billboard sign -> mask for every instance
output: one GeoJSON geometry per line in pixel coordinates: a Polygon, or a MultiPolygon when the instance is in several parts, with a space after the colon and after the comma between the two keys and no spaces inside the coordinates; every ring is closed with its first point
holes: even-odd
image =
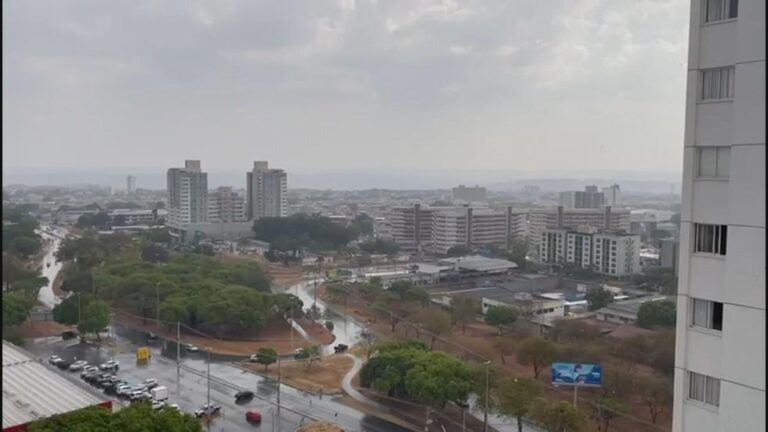
{"type": "Polygon", "coordinates": [[[561,385],[588,386],[602,386],[602,366],[599,364],[577,363],[552,363],[552,384],[561,385]]]}

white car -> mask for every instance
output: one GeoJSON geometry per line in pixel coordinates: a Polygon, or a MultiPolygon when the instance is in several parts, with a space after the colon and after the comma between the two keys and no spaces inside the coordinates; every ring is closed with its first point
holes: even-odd
{"type": "Polygon", "coordinates": [[[158,384],[158,380],[156,379],[147,379],[142,382],[139,385],[143,387],[148,390],[153,388],[157,386],[158,384]]]}
{"type": "Polygon", "coordinates": [[[56,365],[61,362],[63,361],[59,356],[53,355],[54,356],[50,356],[48,359],[49,364],[56,365]]]}
{"type": "Polygon", "coordinates": [[[169,409],[174,409],[180,412],[182,411],[179,405],[174,403],[175,404],[170,404],[165,407],[169,409]]]}
{"type": "Polygon", "coordinates": [[[152,403],[152,409],[157,410],[159,410],[165,408],[167,405],[165,401],[156,401],[152,403]]]}
{"type": "Polygon", "coordinates": [[[116,395],[121,396],[128,394],[132,391],[133,391],[133,387],[129,384],[121,384],[116,387],[115,391],[116,395]]]}
{"type": "Polygon", "coordinates": [[[81,372],[81,378],[88,374],[89,373],[98,371],[98,368],[94,366],[90,365],[84,366],[81,372]]]}
{"type": "Polygon", "coordinates": [[[201,417],[205,416],[209,417],[215,415],[219,413],[221,409],[220,405],[209,404],[205,404],[199,409],[194,411],[194,415],[197,417],[201,417]]]}
{"type": "Polygon", "coordinates": [[[116,360],[110,360],[100,365],[99,368],[102,370],[115,370],[119,369],[119,362],[116,360]]]}
{"type": "Polygon", "coordinates": [[[141,388],[140,390],[135,390],[130,393],[129,397],[131,401],[141,400],[139,399],[149,400],[151,397],[151,395],[141,388]]]}
{"type": "Polygon", "coordinates": [[[89,364],[85,361],[81,360],[79,360],[70,365],[69,370],[72,371],[78,371],[82,369],[89,364]]]}
{"type": "Polygon", "coordinates": [[[190,352],[198,352],[199,350],[199,348],[192,344],[186,344],[185,347],[186,350],[190,352]]]}

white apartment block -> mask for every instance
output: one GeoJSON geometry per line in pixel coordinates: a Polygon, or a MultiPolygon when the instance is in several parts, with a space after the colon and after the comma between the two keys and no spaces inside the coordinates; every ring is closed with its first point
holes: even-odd
{"type": "Polygon", "coordinates": [[[128,175],[126,179],[126,192],[128,193],[132,193],[136,192],[136,179],[134,175],[128,175]]]}
{"type": "Polygon", "coordinates": [[[588,226],[598,229],[620,231],[630,231],[630,209],[615,209],[610,206],[606,206],[601,209],[584,209],[566,208],[562,206],[537,209],[530,209],[528,216],[529,220],[528,227],[528,251],[535,261],[538,257],[541,248],[539,247],[543,232],[548,229],[574,229],[580,226],[588,226]]]}
{"type": "Polygon", "coordinates": [[[486,188],[478,186],[468,187],[461,185],[460,186],[452,188],[451,201],[454,203],[465,203],[482,202],[486,201],[486,188]]]}
{"type": "Polygon", "coordinates": [[[511,240],[524,237],[526,226],[526,212],[507,207],[500,209],[465,207],[428,207],[417,204],[413,206],[393,208],[390,217],[391,234],[395,241],[406,252],[422,251],[443,255],[452,247],[463,244],[471,249],[486,245],[494,245],[509,249],[511,240]]]}
{"type": "Polygon", "coordinates": [[[589,227],[581,227],[576,231],[565,229],[548,229],[543,231],[539,247],[538,262],[560,265],[571,264],[603,274],[612,276],[621,277],[641,272],[640,259],[640,236],[628,234],[624,232],[601,232],[589,227]]]}
{"type": "Polygon", "coordinates": [[[253,171],[247,172],[247,191],[246,216],[248,220],[254,220],[263,217],[285,217],[288,213],[287,188],[287,173],[281,169],[270,169],[267,161],[253,161],[253,171]]]}
{"type": "Polygon", "coordinates": [[[200,161],[186,160],[184,168],[170,168],[167,173],[167,187],[169,195],[168,206],[168,216],[167,225],[176,228],[195,223],[204,223],[208,221],[208,200],[207,173],[201,171],[200,161]]]}
{"type": "Polygon", "coordinates": [[[602,188],[602,192],[604,199],[605,205],[616,206],[620,204],[621,200],[621,192],[620,187],[617,183],[607,187],[602,188]]]}
{"type": "Polygon", "coordinates": [[[765,260],[765,72],[766,0],[692,0],[691,5],[680,239],[673,432],[704,432],[761,431],[766,429],[765,390],[766,367],[765,322],[766,273],[765,260]]]}
{"type": "Polygon", "coordinates": [[[246,221],[246,206],[244,197],[238,194],[230,187],[220,187],[214,191],[209,193],[208,220],[213,223],[240,222],[246,221]]]}

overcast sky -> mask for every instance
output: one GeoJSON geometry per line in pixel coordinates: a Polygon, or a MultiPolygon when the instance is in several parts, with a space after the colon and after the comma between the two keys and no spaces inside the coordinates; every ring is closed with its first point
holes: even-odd
{"type": "Polygon", "coordinates": [[[55,167],[84,169],[181,166],[184,159],[202,159],[204,169],[247,170],[253,160],[269,160],[272,165],[296,171],[437,168],[455,170],[584,170],[681,171],[689,2],[684,0],[495,0],[484,1],[316,0],[293,1],[3,0],[3,168],[55,167]]]}

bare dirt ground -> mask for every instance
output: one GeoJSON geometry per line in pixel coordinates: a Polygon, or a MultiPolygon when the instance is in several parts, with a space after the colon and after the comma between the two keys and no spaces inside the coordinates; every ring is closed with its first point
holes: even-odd
{"type": "Polygon", "coordinates": [[[314,422],[303,426],[297,429],[296,432],[345,432],[345,430],[334,424],[326,422],[314,422]]]}
{"type": "MultiPolygon", "coordinates": [[[[201,347],[210,347],[212,352],[226,355],[247,356],[257,352],[259,348],[267,347],[275,349],[279,354],[291,354],[295,348],[305,348],[311,345],[310,341],[304,340],[298,332],[293,331],[293,342],[291,342],[291,327],[285,322],[283,325],[272,325],[262,330],[257,339],[240,339],[224,340],[183,332],[181,336],[182,343],[189,343],[201,347]]],[[[166,339],[176,340],[176,329],[174,325],[163,325],[158,328],[154,321],[149,319],[145,320],[128,314],[118,312],[115,316],[115,321],[128,327],[147,332],[153,332],[166,339]]],[[[325,328],[325,335],[318,334],[318,338],[329,341],[333,338],[325,328]]],[[[322,330],[316,330],[312,334],[316,333],[322,330]]]]}
{"type": "Polygon", "coordinates": [[[26,339],[33,338],[38,338],[60,336],[62,332],[69,330],[76,330],[76,326],[68,326],[52,321],[32,321],[28,319],[18,327],[22,337],[26,339]]]}
{"type": "MultiPolygon", "coordinates": [[[[342,394],[341,384],[343,378],[353,365],[353,360],[344,355],[330,355],[323,358],[319,361],[313,363],[309,370],[305,361],[281,362],[281,380],[291,386],[313,393],[318,393],[322,387],[324,395],[342,394]]],[[[241,366],[267,376],[277,381],[277,365],[273,364],[269,366],[268,370],[265,374],[264,366],[257,363],[243,362],[241,366]]]]}

